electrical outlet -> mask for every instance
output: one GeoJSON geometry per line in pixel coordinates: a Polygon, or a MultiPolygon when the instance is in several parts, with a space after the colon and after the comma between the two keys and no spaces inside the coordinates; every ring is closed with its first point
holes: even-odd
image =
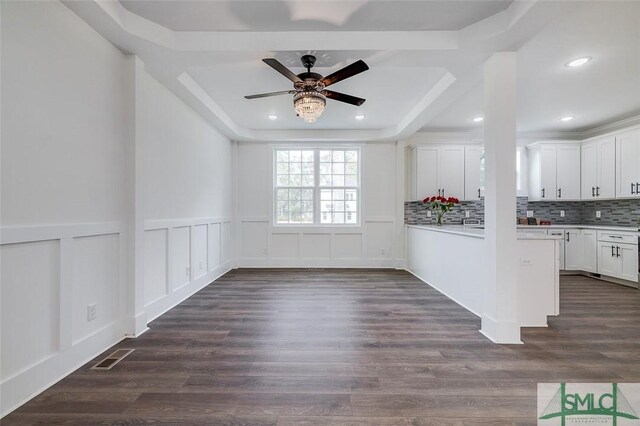
{"type": "Polygon", "coordinates": [[[465,218],[470,218],[471,214],[472,213],[468,210],[466,210],[465,213],[465,218]]]}
{"type": "Polygon", "coordinates": [[[532,262],[531,259],[527,258],[521,258],[520,261],[520,265],[523,266],[532,266],[532,262]]]}
{"type": "Polygon", "coordinates": [[[199,261],[199,269],[202,270],[203,268],[203,261],[199,261]]]}
{"type": "Polygon", "coordinates": [[[562,210],[560,212],[560,217],[565,217],[565,212],[566,211],[562,210]]]}
{"type": "Polygon", "coordinates": [[[427,218],[431,218],[432,217],[432,213],[429,209],[427,212],[427,218]]]}
{"type": "Polygon", "coordinates": [[[262,253],[264,254],[262,255],[266,255],[268,254],[268,250],[267,248],[263,248],[262,253]]]}
{"type": "Polygon", "coordinates": [[[528,218],[532,218],[534,216],[534,212],[531,210],[527,210],[527,216],[528,218]]]}
{"type": "Polygon", "coordinates": [[[386,254],[386,250],[385,248],[381,248],[380,253],[381,255],[385,256],[386,254]]]}
{"type": "Polygon", "coordinates": [[[97,304],[91,304],[87,306],[87,321],[91,321],[95,319],[96,319],[97,314],[96,310],[97,308],[97,304]]]}
{"type": "Polygon", "coordinates": [[[185,268],[185,272],[186,276],[190,276],[190,266],[187,265],[185,268]]]}
{"type": "Polygon", "coordinates": [[[601,211],[596,211],[595,215],[597,219],[600,219],[601,217],[601,211]]]}

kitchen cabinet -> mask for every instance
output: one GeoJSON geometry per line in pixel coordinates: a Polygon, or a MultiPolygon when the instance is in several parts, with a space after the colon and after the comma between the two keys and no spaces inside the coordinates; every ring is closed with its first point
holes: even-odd
{"type": "Polygon", "coordinates": [[[415,199],[422,199],[428,196],[435,195],[440,195],[448,197],[452,196],[462,199],[464,196],[464,157],[465,155],[464,146],[453,145],[455,146],[420,146],[416,148],[415,157],[415,171],[416,181],[415,186],[416,190],[415,199]]]}
{"type": "Polygon", "coordinates": [[[464,162],[465,166],[464,177],[464,199],[470,201],[480,200],[484,193],[484,181],[483,177],[484,169],[484,151],[483,147],[478,145],[479,146],[465,146],[465,157],[464,162]]]}
{"type": "Polygon", "coordinates": [[[528,147],[529,151],[529,199],[533,201],[554,200],[580,200],[580,186],[581,152],[580,145],[573,143],[554,143],[537,143],[528,147]]]}
{"type": "Polygon", "coordinates": [[[593,273],[597,273],[597,256],[598,252],[597,241],[597,234],[596,230],[586,229],[581,230],[582,256],[582,265],[581,270],[593,273]]]}
{"type": "Polygon", "coordinates": [[[553,236],[560,237],[559,243],[559,257],[560,257],[559,261],[560,265],[559,270],[565,270],[566,262],[566,257],[565,252],[566,248],[565,235],[565,229],[554,229],[548,231],[548,235],[553,236]]]}
{"type": "Polygon", "coordinates": [[[583,260],[583,249],[582,232],[578,229],[565,229],[564,234],[565,238],[565,242],[564,246],[565,250],[565,262],[564,269],[573,271],[582,270],[583,260]]]}
{"type": "Polygon", "coordinates": [[[597,199],[610,199],[615,197],[616,181],[616,137],[610,136],[590,142],[584,144],[581,149],[581,197],[584,200],[597,199]]]}
{"type": "Polygon", "coordinates": [[[598,273],[612,277],[634,282],[638,283],[638,240],[637,236],[631,233],[623,233],[604,231],[598,231],[598,273]]]}
{"type": "Polygon", "coordinates": [[[640,197],[640,130],[635,130],[616,135],[616,179],[617,183],[616,196],[622,198],[640,197]]]}

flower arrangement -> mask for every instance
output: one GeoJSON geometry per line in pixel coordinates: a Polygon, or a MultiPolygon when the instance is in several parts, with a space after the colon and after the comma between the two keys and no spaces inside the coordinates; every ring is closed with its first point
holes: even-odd
{"type": "Polygon", "coordinates": [[[423,203],[428,205],[428,206],[436,215],[436,223],[439,227],[443,225],[443,218],[446,213],[453,209],[455,205],[460,203],[459,199],[455,197],[450,197],[446,198],[441,196],[432,196],[424,199],[423,203]]]}

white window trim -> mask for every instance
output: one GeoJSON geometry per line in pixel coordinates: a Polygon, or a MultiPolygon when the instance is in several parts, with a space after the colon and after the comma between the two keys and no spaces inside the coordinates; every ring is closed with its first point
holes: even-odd
{"type": "Polygon", "coordinates": [[[348,230],[352,230],[355,228],[361,228],[362,208],[362,189],[363,145],[321,146],[306,146],[302,143],[300,144],[294,144],[270,145],[271,153],[271,175],[272,179],[271,190],[271,224],[273,228],[287,229],[296,228],[302,228],[309,229],[316,228],[323,232],[332,228],[348,230]],[[276,196],[278,188],[304,188],[306,187],[279,187],[276,185],[277,181],[277,150],[296,150],[314,150],[314,186],[306,188],[312,188],[314,192],[314,210],[313,215],[314,219],[314,223],[277,223],[277,198],[276,196]],[[343,151],[354,150],[358,152],[358,172],[357,179],[358,183],[357,187],[319,187],[319,150],[341,150],[343,151]],[[321,223],[320,189],[355,189],[357,194],[357,205],[356,222],[348,224],[325,223],[321,223]]]}

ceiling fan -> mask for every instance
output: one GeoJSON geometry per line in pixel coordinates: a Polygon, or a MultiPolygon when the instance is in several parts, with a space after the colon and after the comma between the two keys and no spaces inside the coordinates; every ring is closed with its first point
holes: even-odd
{"type": "Polygon", "coordinates": [[[303,55],[300,60],[307,71],[297,75],[287,68],[275,58],[264,58],[264,62],[294,83],[294,89],[282,91],[245,96],[246,99],[253,99],[290,94],[294,94],[293,101],[296,114],[309,123],[315,122],[324,110],[327,98],[358,106],[364,103],[365,99],[329,90],[326,87],[370,69],[363,60],[359,60],[325,77],[317,73],[311,72],[311,68],[315,65],[316,57],[312,55],[303,55]]]}

